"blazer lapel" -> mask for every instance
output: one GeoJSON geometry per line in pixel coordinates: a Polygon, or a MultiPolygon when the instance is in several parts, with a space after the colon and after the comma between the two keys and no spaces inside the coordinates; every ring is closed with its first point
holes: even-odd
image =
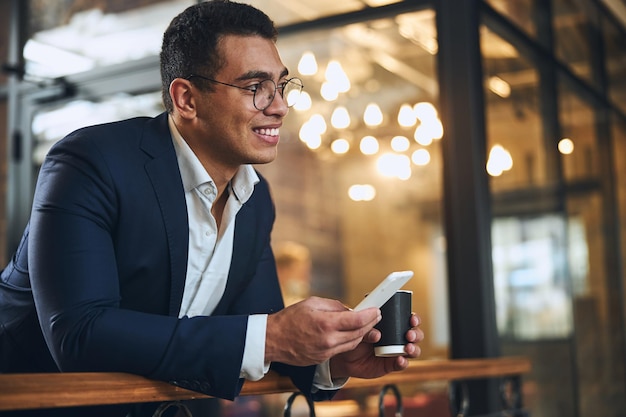
{"type": "Polygon", "coordinates": [[[235,224],[233,251],[227,283],[224,294],[213,312],[213,315],[226,314],[231,303],[244,288],[254,272],[249,270],[251,258],[254,253],[257,243],[257,236],[256,213],[253,207],[253,203],[249,201],[241,207],[236,217],[235,224]]]}
{"type": "Polygon", "coordinates": [[[171,285],[169,315],[177,316],[181,305],[184,288],[187,264],[189,232],[188,225],[188,218],[183,186],[178,164],[169,129],[167,113],[163,113],[149,123],[144,132],[141,147],[146,153],[152,157],[145,165],[146,172],[151,181],[159,203],[168,240],[171,270],[171,285]]]}

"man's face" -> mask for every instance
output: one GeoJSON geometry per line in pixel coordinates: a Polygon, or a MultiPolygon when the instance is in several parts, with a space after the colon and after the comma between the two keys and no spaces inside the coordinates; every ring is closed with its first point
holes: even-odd
{"type": "MultiPolygon", "coordinates": [[[[279,129],[288,111],[286,103],[278,92],[269,107],[262,111],[254,107],[253,92],[212,82],[213,92],[198,92],[197,113],[197,122],[190,145],[201,159],[216,168],[235,169],[242,164],[259,164],[271,162],[276,157],[279,138],[279,129]]],[[[214,80],[242,87],[248,87],[267,79],[271,79],[277,84],[287,79],[287,71],[279,56],[277,49],[273,41],[257,36],[243,36],[227,35],[221,40],[218,48],[226,64],[214,76],[214,80]]]]}

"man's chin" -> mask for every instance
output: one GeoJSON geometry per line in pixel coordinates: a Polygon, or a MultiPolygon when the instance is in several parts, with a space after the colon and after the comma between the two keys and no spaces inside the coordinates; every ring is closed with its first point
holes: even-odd
{"type": "Polygon", "coordinates": [[[274,161],[276,159],[277,155],[277,150],[275,149],[271,152],[264,152],[257,155],[255,159],[251,164],[261,165],[270,163],[274,161]]]}

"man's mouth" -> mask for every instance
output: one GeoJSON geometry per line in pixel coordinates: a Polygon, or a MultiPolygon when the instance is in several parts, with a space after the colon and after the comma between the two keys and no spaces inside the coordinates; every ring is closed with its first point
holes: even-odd
{"type": "Polygon", "coordinates": [[[266,136],[279,136],[279,129],[277,128],[260,128],[258,129],[254,129],[258,134],[266,136]]]}

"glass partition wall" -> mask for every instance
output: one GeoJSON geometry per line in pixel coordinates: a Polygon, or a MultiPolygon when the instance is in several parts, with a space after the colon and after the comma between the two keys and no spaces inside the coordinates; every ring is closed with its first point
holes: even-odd
{"type": "MultiPolygon", "coordinates": [[[[536,6],[544,15],[529,12],[521,15],[536,18],[522,20],[510,13],[513,4],[519,7],[522,2],[494,2],[493,8],[508,15],[486,19],[482,34],[488,149],[486,166],[490,179],[493,203],[492,244],[498,327],[504,353],[531,356],[533,363],[532,377],[527,379],[527,402],[534,415],[546,416],[561,415],[618,415],[626,406],[617,393],[625,389],[624,345],[623,250],[623,204],[623,177],[624,163],[615,157],[623,145],[622,122],[611,124],[606,102],[600,99],[606,88],[605,62],[608,75],[624,71],[622,55],[602,57],[603,42],[614,52],[624,41],[624,32],[611,23],[602,21],[600,10],[590,3],[570,1],[539,2],[536,6]],[[609,24],[605,38],[598,37],[602,24],[609,24]],[[554,45],[554,57],[548,57],[544,51],[554,45]]],[[[623,94],[609,87],[610,94],[618,98],[623,94]]]]}
{"type": "MultiPolygon", "coordinates": [[[[574,1],[475,1],[481,12],[480,40],[485,126],[484,176],[489,180],[492,216],[491,239],[495,317],[501,354],[530,356],[534,368],[524,385],[524,403],[532,416],[614,416],[626,407],[624,369],[624,260],[626,229],[626,164],[620,159],[626,150],[626,120],[624,113],[625,52],[623,27],[616,20],[603,20],[602,31],[590,30],[602,15],[574,1]],[[606,69],[598,69],[595,45],[584,42],[601,32],[605,41],[606,69]],[[553,39],[545,25],[554,25],[553,39]],[[606,71],[605,83],[597,74],[606,71]]],[[[444,184],[446,121],[440,97],[440,64],[437,13],[440,2],[365,1],[254,1],[284,29],[278,44],[284,63],[303,80],[307,95],[284,120],[277,161],[256,168],[269,179],[278,214],[272,240],[278,258],[306,260],[302,268],[289,270],[300,278],[286,289],[287,301],[309,294],[337,298],[352,307],[391,270],[410,269],[417,273],[406,287],[414,292],[413,309],[420,314],[427,337],[422,346],[422,359],[447,358],[451,355],[449,287],[448,242],[459,231],[446,224],[444,184]]],[[[23,139],[32,143],[32,158],[21,167],[25,181],[8,187],[30,187],[48,147],[65,134],[83,125],[161,112],[157,56],[131,49],[142,43],[129,43],[128,55],[114,63],[103,58],[78,61],[92,66],[75,74],[54,72],[46,77],[64,76],[73,88],[66,91],[57,83],[40,83],[36,89],[24,90],[21,126],[28,126],[23,139]]],[[[116,12],[115,16],[129,29],[148,14],[153,24],[142,29],[161,32],[171,17],[193,1],[158,1],[143,11],[116,12]]],[[[374,392],[352,392],[339,397],[333,415],[369,415],[374,392]]],[[[443,385],[402,386],[403,393],[419,404],[426,392],[438,415],[448,415],[443,385]]],[[[73,17],[76,27],[89,20],[94,34],[100,18],[110,25],[114,15],[89,9],[73,17]]],[[[61,38],[71,24],[33,34],[31,39],[49,43],[61,38]]],[[[46,64],[32,59],[30,68],[42,81],[46,64]]],[[[263,404],[266,410],[273,408],[271,399],[263,404]]],[[[26,200],[17,209],[30,210],[26,200]]],[[[36,50],[37,42],[31,42],[29,54],[36,50]]],[[[9,221],[9,228],[23,226],[9,221]]]]}

